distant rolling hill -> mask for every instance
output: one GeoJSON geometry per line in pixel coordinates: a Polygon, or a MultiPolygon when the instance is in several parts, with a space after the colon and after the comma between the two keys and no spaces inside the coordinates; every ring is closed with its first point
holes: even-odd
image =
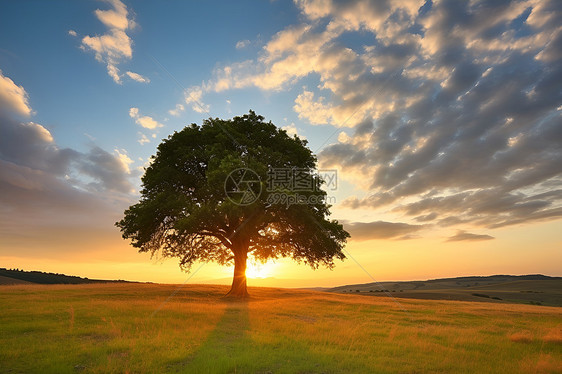
{"type": "Polygon", "coordinates": [[[0,285],[27,284],[83,284],[109,282],[127,282],[122,280],[109,280],[91,279],[55,273],[50,273],[35,271],[28,271],[0,268],[0,285]]]}
{"type": "Polygon", "coordinates": [[[6,285],[25,284],[33,284],[33,283],[19,279],[8,277],[0,275],[0,285],[6,285]]]}
{"type": "Polygon", "coordinates": [[[452,278],[437,279],[422,281],[405,281],[358,284],[335,287],[327,290],[327,292],[348,293],[369,296],[389,296],[401,298],[471,301],[484,301],[502,303],[521,303],[537,305],[562,306],[562,277],[551,277],[543,275],[525,275],[521,276],[503,275],[496,275],[492,276],[475,276],[452,278]]]}

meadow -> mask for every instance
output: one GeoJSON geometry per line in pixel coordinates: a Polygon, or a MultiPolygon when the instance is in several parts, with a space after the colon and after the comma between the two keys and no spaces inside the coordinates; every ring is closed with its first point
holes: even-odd
{"type": "Polygon", "coordinates": [[[17,285],[0,287],[0,372],[9,373],[289,373],[562,373],[562,308],[543,306],[433,300],[396,299],[288,289],[249,288],[252,298],[244,302],[222,299],[228,288],[224,286],[194,285],[183,286],[150,284],[89,284],[85,285],[17,285]]]}

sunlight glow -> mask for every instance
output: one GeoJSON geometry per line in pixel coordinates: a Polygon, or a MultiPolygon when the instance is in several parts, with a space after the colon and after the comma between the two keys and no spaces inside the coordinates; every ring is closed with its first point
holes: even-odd
{"type": "Polygon", "coordinates": [[[273,276],[275,272],[275,264],[268,262],[264,264],[258,263],[254,263],[248,262],[246,273],[247,278],[251,278],[258,279],[268,278],[273,276]]]}

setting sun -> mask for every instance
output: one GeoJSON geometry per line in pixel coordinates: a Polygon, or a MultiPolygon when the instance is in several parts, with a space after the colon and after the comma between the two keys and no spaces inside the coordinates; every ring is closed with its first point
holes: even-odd
{"type": "Polygon", "coordinates": [[[249,262],[247,266],[246,273],[247,278],[261,279],[266,278],[273,277],[275,270],[275,264],[268,262],[264,264],[258,263],[251,263],[249,262]]]}

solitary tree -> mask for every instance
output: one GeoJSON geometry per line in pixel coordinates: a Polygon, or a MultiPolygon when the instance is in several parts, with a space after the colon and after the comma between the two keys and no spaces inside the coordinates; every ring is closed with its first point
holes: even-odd
{"type": "Polygon", "coordinates": [[[328,219],[330,206],[326,202],[326,192],[318,188],[323,182],[316,169],[316,158],[307,146],[307,142],[296,136],[291,137],[283,130],[250,110],[249,114],[229,120],[208,119],[200,126],[193,124],[170,136],[161,143],[142,179],[141,200],[125,211],[124,218],[115,224],[121,229],[123,238],[132,240],[132,245],[142,252],[159,253],[164,257],[178,257],[181,269],[189,271],[193,263],[214,261],[222,265],[234,265],[234,276],[229,295],[237,297],[247,297],[246,278],[246,264],[249,256],[260,262],[287,256],[316,268],[322,264],[332,269],[335,258],[344,260],[343,248],[349,235],[337,221],[328,219]]]}

